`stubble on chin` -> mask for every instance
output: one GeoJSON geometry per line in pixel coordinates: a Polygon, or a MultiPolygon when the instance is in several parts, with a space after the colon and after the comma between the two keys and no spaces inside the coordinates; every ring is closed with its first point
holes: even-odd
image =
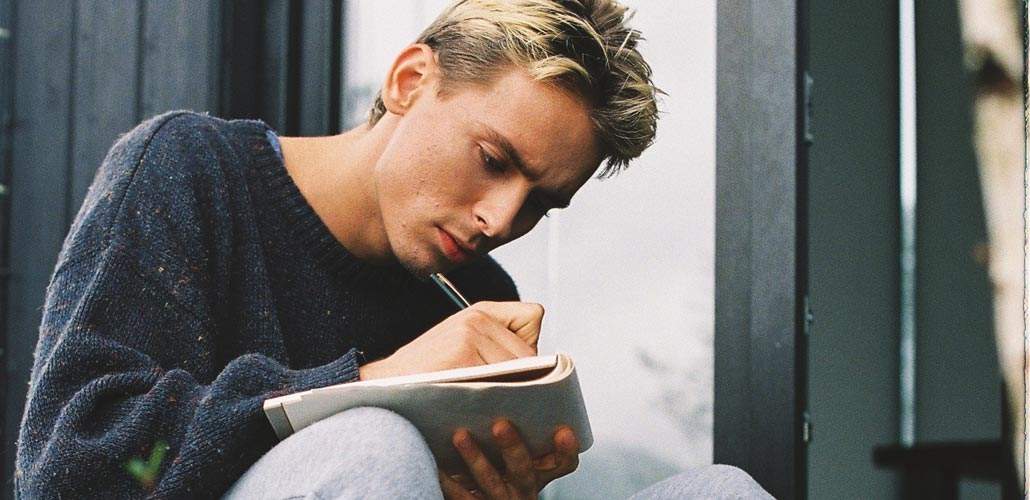
{"type": "Polygon", "coordinates": [[[435,269],[437,266],[427,260],[425,255],[418,252],[408,258],[398,258],[397,260],[401,267],[403,268],[420,282],[430,282],[430,274],[437,272],[446,272],[443,270],[435,269]]]}

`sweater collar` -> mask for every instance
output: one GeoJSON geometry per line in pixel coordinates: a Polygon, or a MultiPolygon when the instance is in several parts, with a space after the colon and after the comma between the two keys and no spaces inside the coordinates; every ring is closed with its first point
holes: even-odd
{"type": "Polygon", "coordinates": [[[241,131],[245,139],[246,150],[251,156],[250,167],[260,180],[260,185],[265,188],[268,199],[275,209],[280,210],[291,224],[292,236],[300,245],[309,249],[315,261],[346,281],[358,281],[376,285],[407,285],[418,280],[399,264],[383,265],[373,265],[356,257],[339,242],[301,193],[288,172],[281,156],[276,152],[267,135],[268,131],[276,132],[262,120],[232,120],[241,131]]]}

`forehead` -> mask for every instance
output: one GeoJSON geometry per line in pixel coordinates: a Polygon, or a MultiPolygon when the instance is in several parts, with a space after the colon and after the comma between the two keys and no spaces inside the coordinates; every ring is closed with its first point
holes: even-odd
{"type": "Polygon", "coordinates": [[[515,149],[529,170],[539,177],[540,183],[561,191],[570,197],[595,171],[600,161],[600,149],[589,110],[582,100],[568,91],[551,84],[534,80],[522,71],[514,70],[503,74],[486,86],[475,86],[453,97],[464,101],[462,105],[468,114],[470,129],[473,134],[491,141],[506,141],[515,149]]]}

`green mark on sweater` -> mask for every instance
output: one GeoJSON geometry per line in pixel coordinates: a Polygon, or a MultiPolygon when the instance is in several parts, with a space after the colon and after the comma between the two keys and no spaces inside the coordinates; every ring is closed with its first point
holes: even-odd
{"type": "Polygon", "coordinates": [[[152,489],[155,484],[162,460],[169,447],[165,441],[158,441],[153,448],[148,461],[135,457],[126,462],[125,467],[128,472],[142,484],[145,489],[152,489]]]}

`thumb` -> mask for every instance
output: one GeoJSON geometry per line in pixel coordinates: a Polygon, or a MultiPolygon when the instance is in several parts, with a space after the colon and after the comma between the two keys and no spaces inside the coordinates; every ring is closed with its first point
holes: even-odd
{"type": "Polygon", "coordinates": [[[537,303],[521,302],[498,302],[482,301],[474,304],[471,307],[489,315],[515,334],[535,350],[540,333],[544,311],[543,306],[537,303]]]}

